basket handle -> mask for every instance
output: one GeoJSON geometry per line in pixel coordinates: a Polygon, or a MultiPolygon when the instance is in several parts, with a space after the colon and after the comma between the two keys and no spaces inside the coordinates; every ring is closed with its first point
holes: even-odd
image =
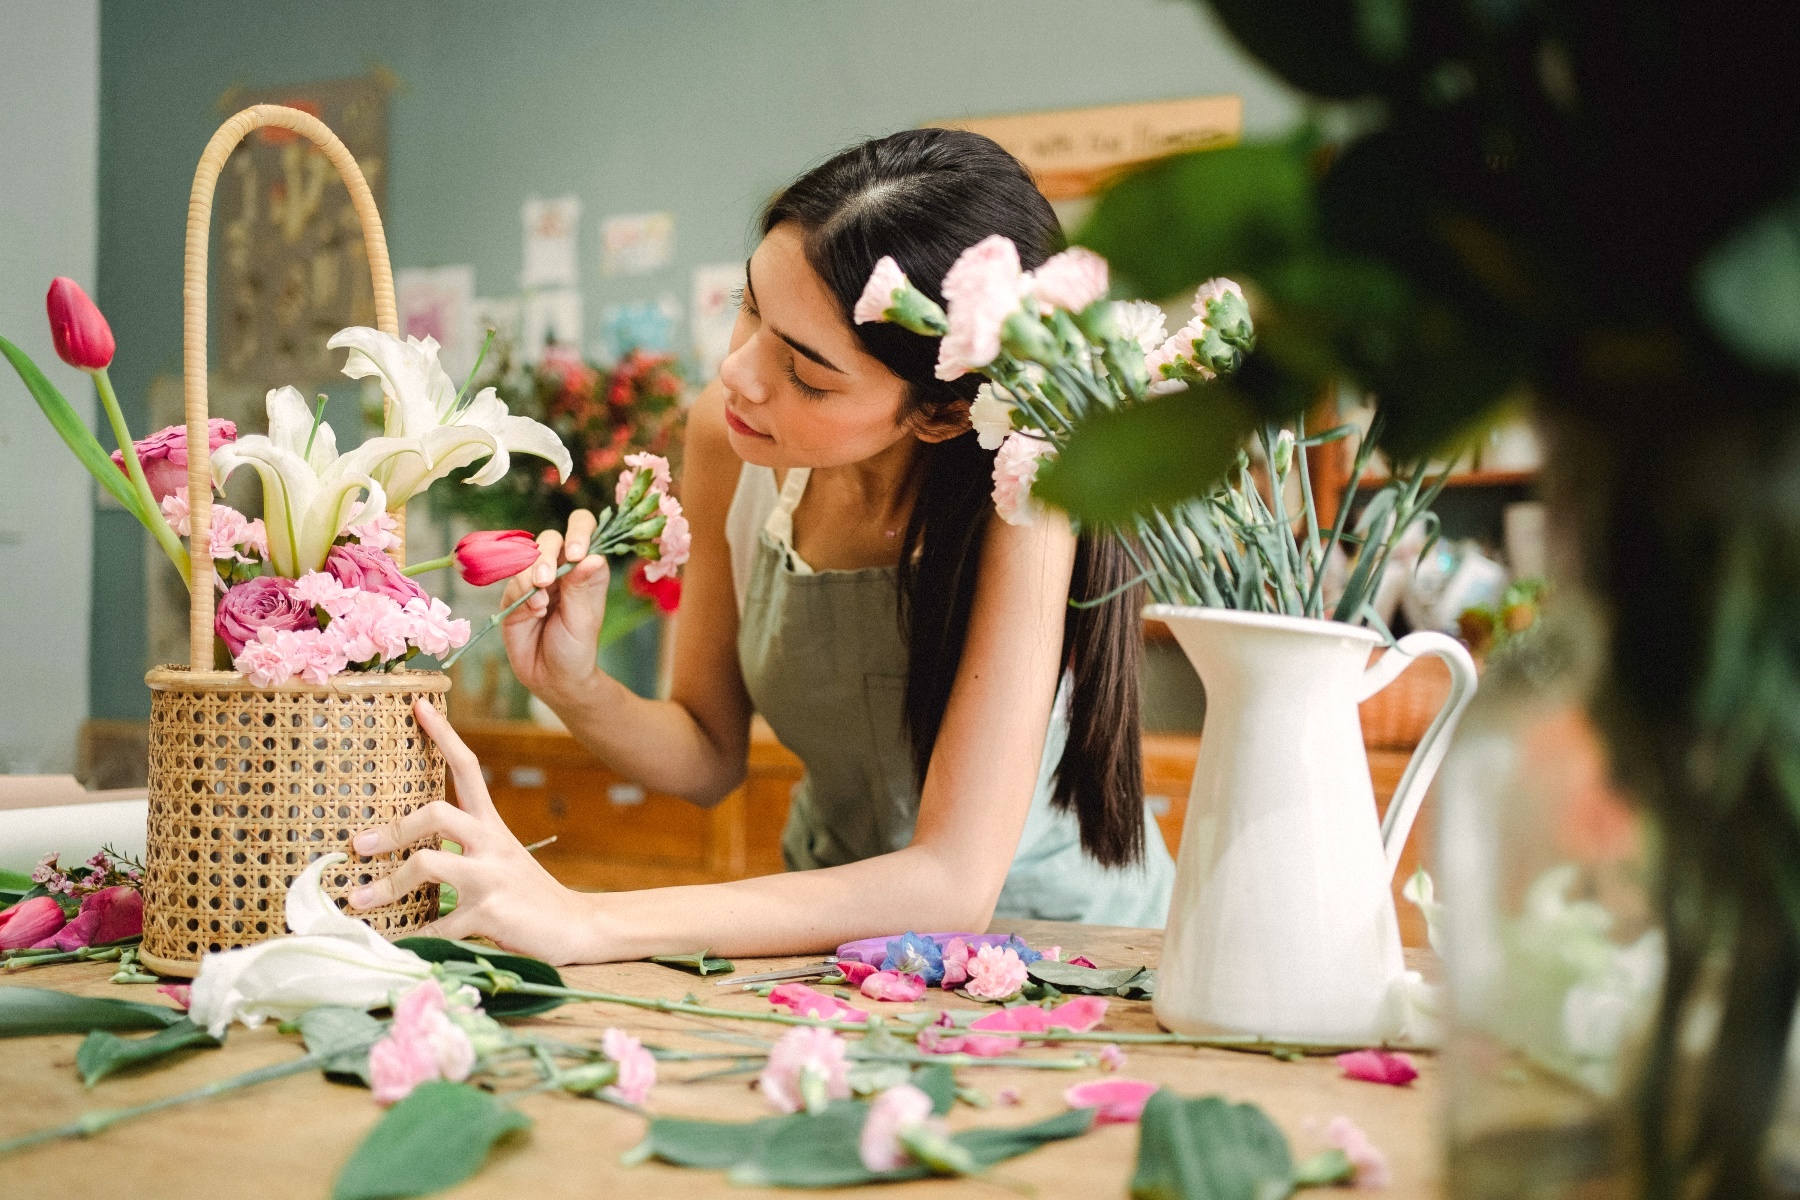
{"type": "MultiPolygon", "coordinates": [[[[327,156],[343,180],[360,221],[372,277],[377,328],[397,337],[398,323],[392,271],[380,215],[366,179],[346,146],[320,119],[297,109],[276,105],[254,105],[235,114],[217,130],[201,155],[190,195],[184,259],[183,302],[184,335],[183,342],[184,408],[188,447],[208,447],[208,343],[207,310],[208,257],[213,201],[217,181],[235,147],[251,132],[262,127],[281,127],[306,137],[327,156]]],[[[212,474],[209,454],[202,452],[188,455],[188,491],[190,514],[190,670],[210,670],[213,662],[214,588],[210,543],[212,474]]],[[[404,511],[396,514],[401,545],[392,553],[404,563],[404,511]]]]}

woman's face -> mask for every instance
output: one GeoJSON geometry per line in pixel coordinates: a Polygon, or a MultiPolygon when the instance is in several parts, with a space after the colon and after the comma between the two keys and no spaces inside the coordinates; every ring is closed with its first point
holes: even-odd
{"type": "Polygon", "coordinates": [[[778,468],[840,466],[867,460],[916,435],[901,420],[907,385],[878,360],[863,350],[832,294],[807,261],[800,232],[785,223],[768,232],[749,259],[747,283],[728,354],[720,366],[731,445],[744,462],[778,468]]]}

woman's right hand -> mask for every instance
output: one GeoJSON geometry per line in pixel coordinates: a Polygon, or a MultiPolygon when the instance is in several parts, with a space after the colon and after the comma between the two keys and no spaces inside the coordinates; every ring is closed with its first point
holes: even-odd
{"type": "Polygon", "coordinates": [[[587,553],[597,523],[593,513],[581,508],[570,517],[565,535],[549,529],[538,536],[539,560],[508,583],[502,602],[503,608],[533,587],[540,588],[505,620],[501,631],[513,672],[523,685],[553,707],[584,694],[600,674],[597,664],[598,641],[605,610],[610,574],[605,556],[587,553]],[[555,574],[565,562],[575,567],[559,580],[555,574]]]}

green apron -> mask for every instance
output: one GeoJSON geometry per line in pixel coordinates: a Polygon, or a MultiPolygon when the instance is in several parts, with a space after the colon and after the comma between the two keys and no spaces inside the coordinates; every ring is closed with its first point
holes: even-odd
{"type": "MultiPolygon", "coordinates": [[[[911,840],[919,806],[903,710],[907,654],[897,619],[895,568],[800,573],[791,568],[788,548],[760,527],[739,627],[738,654],[749,696],[781,741],[801,759],[807,772],[795,787],[783,835],[784,862],[791,871],[839,865],[902,849],[911,840]]],[[[1173,862],[1146,809],[1145,862],[1128,869],[1105,869],[1081,851],[1076,817],[1051,807],[1055,772],[1066,742],[1068,681],[1065,675],[1049,727],[1032,804],[994,915],[1140,927],[1164,925],[1175,872],[1173,862]]]]}

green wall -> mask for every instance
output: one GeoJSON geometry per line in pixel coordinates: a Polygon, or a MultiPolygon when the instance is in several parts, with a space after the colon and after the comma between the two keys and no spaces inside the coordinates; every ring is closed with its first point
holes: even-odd
{"type": "MultiPolygon", "coordinates": [[[[742,258],[758,206],[788,178],[853,141],[940,118],[1231,92],[1244,96],[1247,131],[1268,133],[1292,124],[1297,102],[1228,43],[1201,7],[1172,0],[927,0],[885,3],[814,0],[513,0],[310,0],[102,0],[99,294],[122,347],[114,377],[138,429],[151,376],[179,370],[181,233],[193,163],[220,118],[216,100],[232,83],[260,87],[360,74],[378,64],[395,72],[387,224],[397,267],[473,263],[481,295],[511,294],[521,265],[519,201],[526,195],[579,195],[584,203],[580,254],[590,336],[601,304],[673,293],[686,308],[693,265],[742,258]],[[656,210],[676,214],[676,263],[667,272],[623,281],[598,276],[598,221],[606,214],[656,210]]],[[[96,511],[90,684],[93,716],[140,717],[147,713],[142,535],[121,511],[96,511]]]]}

